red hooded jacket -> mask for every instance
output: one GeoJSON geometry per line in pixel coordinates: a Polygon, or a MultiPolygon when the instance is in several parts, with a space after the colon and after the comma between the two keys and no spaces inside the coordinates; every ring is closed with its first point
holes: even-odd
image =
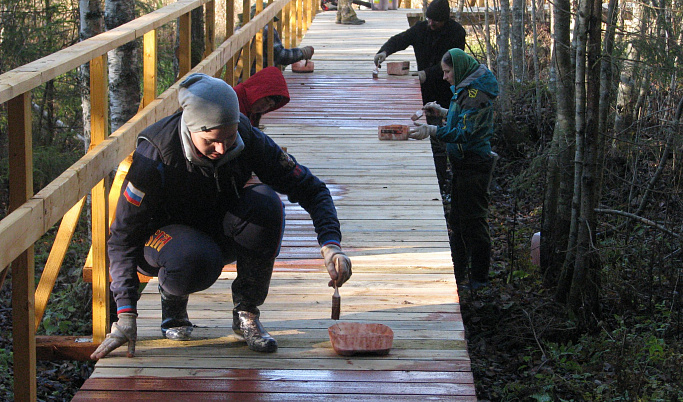
{"type": "Polygon", "coordinates": [[[278,109],[287,104],[290,99],[286,81],[282,73],[279,68],[272,66],[263,69],[256,73],[244,82],[235,86],[234,89],[238,97],[240,112],[249,118],[253,126],[258,126],[262,114],[278,109]],[[251,109],[254,103],[258,100],[267,96],[281,96],[281,101],[264,113],[253,113],[251,109]]]}

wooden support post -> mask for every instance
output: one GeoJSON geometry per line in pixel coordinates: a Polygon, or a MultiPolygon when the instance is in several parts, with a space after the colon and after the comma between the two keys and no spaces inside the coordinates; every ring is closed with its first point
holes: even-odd
{"type": "MultiPolygon", "coordinates": [[[[251,65],[250,61],[252,60],[251,47],[251,40],[243,46],[240,61],[242,65],[242,82],[246,81],[250,77],[251,71],[251,65]]],[[[243,0],[243,5],[242,22],[243,22],[242,26],[246,25],[250,20],[250,0],[243,0]]]]}
{"type": "Polygon", "coordinates": [[[206,3],[204,7],[205,7],[205,47],[204,58],[208,57],[215,49],[215,1],[211,0],[206,3]]]}
{"type": "MultiPolygon", "coordinates": [[[[37,397],[36,372],[35,315],[34,293],[35,271],[33,246],[30,246],[11,263],[12,275],[13,356],[14,372],[14,397],[16,401],[35,401],[37,397]]],[[[16,210],[33,195],[33,178],[31,112],[31,95],[28,91],[8,101],[9,170],[9,211],[16,210]]]]}
{"type": "Polygon", "coordinates": [[[187,74],[191,69],[191,12],[188,13],[184,14],[179,17],[179,46],[178,51],[179,73],[178,79],[187,74]]]}
{"type": "Polygon", "coordinates": [[[297,5],[296,28],[296,47],[300,44],[303,37],[303,18],[304,0],[294,0],[297,5]]]}
{"type": "Polygon", "coordinates": [[[291,48],[291,6],[292,2],[291,1],[285,5],[281,25],[282,28],[280,32],[282,37],[281,39],[283,44],[286,48],[291,48]]]}
{"type": "MultiPolygon", "coordinates": [[[[226,0],[226,40],[234,34],[234,28],[235,24],[234,17],[234,0],[226,0]]],[[[235,55],[228,60],[228,61],[225,67],[224,81],[233,86],[236,84],[235,79],[235,55]]]]}
{"type": "Polygon", "coordinates": [[[62,219],[39,282],[35,292],[35,329],[37,331],[44,314],[49,297],[52,291],[60,270],[62,263],[71,241],[73,235],[77,226],[80,215],[85,202],[85,196],[66,213],[62,219]]]}
{"type": "Polygon", "coordinates": [[[156,98],[157,84],[157,53],[158,43],[156,30],[152,30],[144,35],[143,42],[143,97],[142,102],[143,108],[151,103],[156,98]]]}
{"type": "Polygon", "coordinates": [[[289,40],[289,44],[288,48],[296,47],[297,44],[296,39],[296,10],[297,0],[291,0],[289,4],[290,5],[289,25],[289,33],[290,31],[289,40]]]}
{"type": "MultiPolygon", "coordinates": [[[[106,242],[108,233],[107,214],[108,210],[107,201],[107,193],[103,179],[91,190],[91,203],[93,265],[92,274],[93,298],[93,342],[102,343],[109,328],[109,276],[107,263],[106,242]]],[[[91,121],[91,148],[103,141],[108,135],[108,107],[107,60],[106,54],[92,60],[90,64],[91,121]]]]}
{"type": "MultiPolygon", "coordinates": [[[[274,53],[274,32],[275,26],[272,20],[268,24],[268,30],[267,41],[268,45],[267,50],[267,54],[266,56],[270,66],[275,66],[274,53]]],[[[273,0],[268,0],[268,6],[273,5],[273,0]]],[[[280,19],[280,13],[278,13],[277,18],[280,19]]]]}
{"type": "MultiPolygon", "coordinates": [[[[264,67],[263,58],[263,30],[259,30],[256,34],[254,39],[255,45],[255,51],[256,71],[260,71],[264,67]]],[[[263,11],[263,4],[262,0],[256,0],[255,7],[255,16],[259,14],[263,11]]],[[[272,58],[271,61],[272,64],[272,58]]]]}
{"type": "Polygon", "coordinates": [[[308,4],[307,25],[306,24],[307,31],[310,26],[316,14],[318,1],[314,0],[307,0],[308,4]]]}

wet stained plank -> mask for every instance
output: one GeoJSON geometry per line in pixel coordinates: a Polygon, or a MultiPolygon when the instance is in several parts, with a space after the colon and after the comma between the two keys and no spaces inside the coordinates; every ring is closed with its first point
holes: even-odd
{"type": "MultiPolygon", "coordinates": [[[[378,141],[378,125],[398,124],[411,125],[410,115],[422,107],[419,84],[415,76],[389,76],[381,69],[379,79],[372,79],[373,56],[387,38],[408,28],[406,14],[414,9],[382,12],[358,11],[367,22],[359,27],[334,24],[335,12],[319,13],[300,45],[314,45],[315,72],[303,75],[284,70],[292,100],[284,107],[263,117],[261,129],[327,184],[335,201],[343,235],[342,246],[353,262],[353,277],[341,289],[341,322],[382,323],[394,330],[393,346],[387,355],[338,356],[330,342],[331,293],[310,216],[282,195],[286,210],[286,225],[281,253],[276,261],[269,295],[261,310],[261,322],[278,341],[278,352],[270,354],[253,353],[231,331],[231,284],[236,274],[234,264],[227,265],[218,281],[210,289],[191,295],[187,311],[195,327],[191,341],[173,342],[162,338],[159,328],[161,314],[156,278],[147,285],[139,302],[137,357],[128,359],[122,347],[97,363],[93,372],[73,401],[99,400],[116,401],[145,400],[193,401],[202,400],[269,401],[414,401],[419,400],[476,401],[476,397],[438,188],[428,141],[378,141]]],[[[390,61],[411,61],[411,72],[416,70],[411,48],[391,56],[390,61]]]]}

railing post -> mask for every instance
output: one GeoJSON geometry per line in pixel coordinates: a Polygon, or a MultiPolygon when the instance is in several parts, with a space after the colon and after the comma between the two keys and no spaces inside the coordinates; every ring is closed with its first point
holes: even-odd
{"type": "MultiPolygon", "coordinates": [[[[12,275],[13,356],[14,370],[14,396],[16,401],[35,401],[37,397],[36,372],[35,309],[35,271],[33,246],[31,246],[11,263],[12,275]]],[[[26,92],[8,101],[9,169],[9,211],[17,209],[33,195],[33,178],[31,112],[31,92],[26,92]]]]}
{"type": "Polygon", "coordinates": [[[281,29],[280,33],[282,34],[283,38],[281,39],[283,44],[286,48],[291,48],[291,16],[291,6],[292,2],[291,1],[285,5],[281,25],[281,29]]]}
{"type": "Polygon", "coordinates": [[[294,0],[297,4],[297,8],[296,29],[296,45],[298,46],[301,42],[303,35],[303,18],[304,0],[294,0]]]}
{"type": "MultiPolygon", "coordinates": [[[[241,60],[243,68],[242,69],[242,82],[244,82],[250,77],[251,73],[251,62],[252,58],[251,51],[251,42],[248,42],[243,46],[242,51],[241,60]]],[[[243,0],[242,26],[245,26],[250,20],[250,0],[243,0]]]]}
{"type": "MultiPolygon", "coordinates": [[[[267,44],[268,42],[267,52],[266,56],[270,66],[275,66],[274,53],[274,33],[275,25],[271,19],[268,24],[268,29],[267,44]]],[[[268,6],[271,6],[273,4],[273,0],[268,0],[268,6]]],[[[281,20],[281,12],[277,14],[278,20],[281,20]]]]}
{"type": "Polygon", "coordinates": [[[178,78],[182,77],[188,73],[191,69],[191,12],[184,14],[179,17],[179,47],[178,51],[179,73],[178,78]]]}
{"type": "MultiPolygon", "coordinates": [[[[109,327],[109,274],[108,270],[106,244],[109,228],[107,222],[108,209],[107,204],[107,193],[104,179],[91,189],[91,197],[92,211],[91,215],[92,225],[92,242],[93,262],[92,275],[93,309],[92,317],[93,321],[93,343],[101,343],[104,339],[109,327]]],[[[105,139],[108,135],[108,107],[107,56],[106,54],[91,60],[90,65],[91,123],[91,149],[105,139]]]]}
{"type": "Polygon", "coordinates": [[[148,105],[156,98],[157,84],[157,30],[152,30],[144,34],[143,41],[143,93],[142,106],[143,108],[148,105]]]}
{"type": "Polygon", "coordinates": [[[205,5],[205,47],[204,58],[211,54],[215,49],[215,0],[210,0],[205,5]]]}
{"type": "MultiPolygon", "coordinates": [[[[259,30],[256,34],[254,39],[255,45],[256,71],[260,71],[263,67],[263,31],[259,30]]],[[[263,11],[263,0],[256,0],[255,7],[255,16],[259,14],[263,11]]],[[[269,62],[272,63],[272,58],[269,62]]]]}
{"type": "MultiPolygon", "coordinates": [[[[234,20],[234,0],[226,0],[226,40],[234,34],[235,21],[234,20]]],[[[235,55],[228,60],[228,61],[225,67],[225,72],[224,79],[229,85],[234,86],[235,84],[235,55]]]]}

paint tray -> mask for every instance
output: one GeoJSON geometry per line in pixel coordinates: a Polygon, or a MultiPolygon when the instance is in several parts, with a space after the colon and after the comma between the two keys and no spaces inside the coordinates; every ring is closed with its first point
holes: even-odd
{"type": "Polygon", "coordinates": [[[384,355],[388,354],[392,346],[393,338],[393,331],[388,326],[381,324],[340,322],[328,328],[330,339],[333,347],[336,353],[343,356],[347,356],[359,354],[365,354],[384,355]]]}

